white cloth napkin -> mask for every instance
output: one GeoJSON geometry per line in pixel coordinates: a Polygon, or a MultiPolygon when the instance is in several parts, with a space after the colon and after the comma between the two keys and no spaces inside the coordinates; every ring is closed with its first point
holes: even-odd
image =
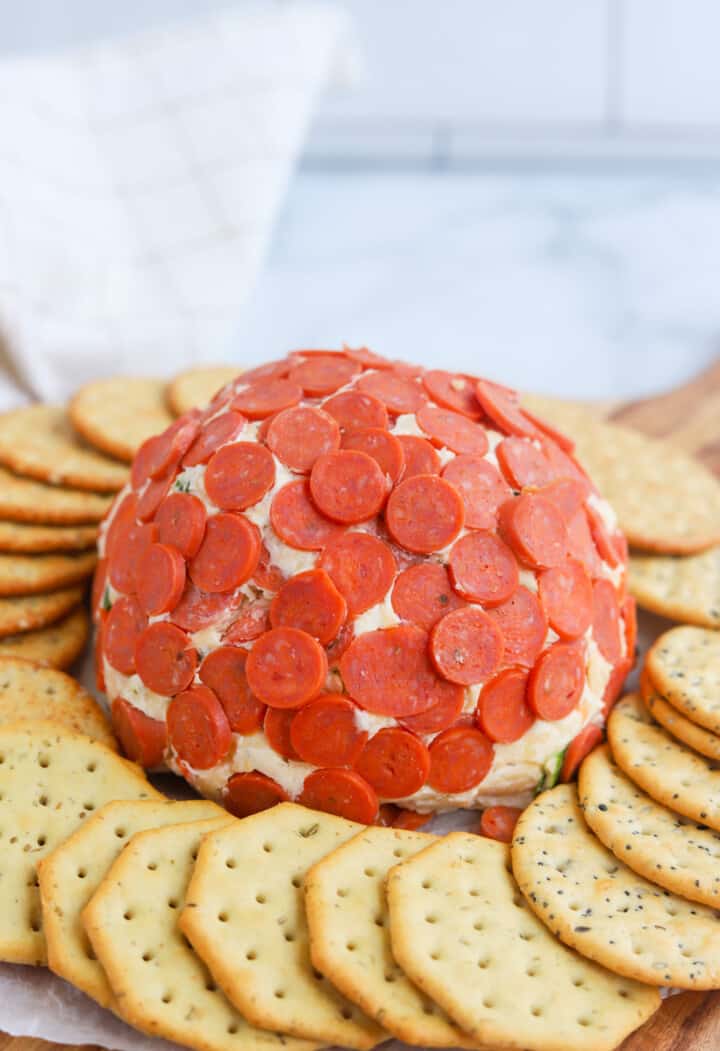
{"type": "Polygon", "coordinates": [[[7,374],[28,394],[49,399],[65,396],[86,378],[118,372],[154,373],[222,357],[262,262],[274,220],[299,153],[316,99],[334,68],[345,25],[343,14],[330,6],[263,0],[197,20],[47,56],[0,61],[0,405],[12,399],[7,374]]]}

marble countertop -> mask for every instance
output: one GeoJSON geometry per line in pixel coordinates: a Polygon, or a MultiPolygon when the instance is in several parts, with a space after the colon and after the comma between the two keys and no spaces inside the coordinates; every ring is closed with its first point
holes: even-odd
{"type": "Polygon", "coordinates": [[[498,173],[300,171],[291,186],[261,281],[240,325],[232,354],[245,360],[261,360],[292,347],[366,343],[382,353],[491,375],[530,390],[599,398],[648,395],[681,383],[717,356],[720,319],[720,171],[691,167],[662,173],[633,170],[611,174],[583,171],[546,174],[528,169],[498,173]]]}

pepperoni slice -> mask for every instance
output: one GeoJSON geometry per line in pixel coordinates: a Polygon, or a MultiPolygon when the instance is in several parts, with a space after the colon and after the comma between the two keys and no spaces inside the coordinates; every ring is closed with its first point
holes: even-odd
{"type": "Polygon", "coordinates": [[[199,631],[220,620],[244,600],[243,595],[236,595],[233,591],[213,593],[208,593],[201,590],[191,581],[187,581],[182,597],[171,613],[171,620],[181,628],[189,632],[199,631]]]}
{"type": "Polygon", "coordinates": [[[574,558],[581,562],[591,577],[597,576],[601,569],[601,565],[597,549],[591,535],[585,512],[583,507],[567,521],[568,546],[569,554],[574,558]]]}
{"type": "Polygon", "coordinates": [[[97,623],[103,610],[103,602],[107,583],[108,567],[108,558],[100,558],[97,563],[93,577],[91,597],[91,609],[93,622],[97,623]]]}
{"type": "Polygon", "coordinates": [[[390,495],[385,514],[387,529],[395,541],[410,551],[421,554],[428,554],[443,549],[457,537],[464,525],[464,506],[458,491],[446,480],[434,475],[419,475],[400,482],[390,495]]]}
{"type": "Polygon", "coordinates": [[[392,818],[390,823],[393,828],[412,831],[420,829],[428,824],[432,818],[432,813],[421,813],[408,809],[395,807],[396,813],[392,818]]]}
{"type": "Polygon", "coordinates": [[[430,766],[430,756],[427,748],[420,738],[404,729],[391,727],[382,729],[367,742],[355,764],[355,768],[381,798],[391,799],[408,797],[420,789],[426,781],[430,766]]]}
{"type": "Polygon", "coordinates": [[[535,447],[529,440],[515,436],[509,436],[499,443],[496,449],[496,455],[504,476],[515,489],[522,489],[530,486],[537,487],[545,486],[554,480],[555,473],[549,461],[543,452],[535,447]]]}
{"type": "Polygon", "coordinates": [[[593,486],[583,468],[572,455],[564,451],[555,442],[548,439],[541,439],[544,451],[554,470],[557,479],[572,479],[576,481],[582,486],[584,494],[583,500],[592,492],[593,486]]]}
{"type": "Polygon", "coordinates": [[[490,610],[489,614],[501,631],[504,642],[504,660],[507,665],[516,664],[526,667],[532,667],[544,644],[547,632],[547,619],[537,596],[521,585],[507,602],[490,610]]]}
{"type": "Polygon", "coordinates": [[[466,727],[453,727],[438,735],[430,745],[430,769],[427,783],[437,791],[447,794],[460,793],[471,789],[483,781],[492,766],[494,751],[492,743],[477,729],[466,727]]]}
{"type": "Polygon", "coordinates": [[[495,805],[485,809],[480,818],[479,831],[484,837],[507,843],[512,842],[515,827],[523,809],[501,805],[495,805]]]}
{"type": "Polygon", "coordinates": [[[616,592],[611,582],[605,579],[598,579],[592,585],[592,614],[593,636],[603,657],[611,664],[616,664],[623,657],[621,637],[620,609],[616,592]]]}
{"type": "Polygon", "coordinates": [[[520,739],[528,731],[535,721],[535,715],[527,703],[526,694],[528,674],[526,670],[519,668],[506,668],[484,685],[480,694],[475,714],[478,726],[490,740],[501,743],[511,743],[520,739]]]}
{"type": "Polygon", "coordinates": [[[465,523],[469,528],[488,529],[495,528],[499,507],[512,496],[512,491],[493,464],[477,456],[457,456],[446,464],[442,472],[442,477],[456,488],[462,497],[465,509],[465,523]]]}
{"type": "Polygon", "coordinates": [[[634,661],[629,658],[625,658],[613,666],[603,693],[602,715],[606,720],[612,708],[624,691],[625,681],[633,666],[634,661]]]}
{"type": "Polygon", "coordinates": [[[401,717],[415,715],[462,693],[462,688],[438,677],[429,659],[427,634],[413,625],[401,625],[396,627],[364,633],[354,639],[340,661],[342,679],[349,694],[362,707],[378,714],[401,717]]]}
{"type": "Polygon", "coordinates": [[[357,388],[361,391],[377,398],[392,414],[397,415],[415,413],[426,403],[427,398],[420,384],[411,379],[393,372],[385,371],[367,373],[361,376],[357,383],[357,388]]]}
{"type": "Polygon", "coordinates": [[[521,495],[503,504],[498,515],[501,533],[520,559],[534,568],[548,568],[563,563],[567,557],[569,545],[567,530],[561,513],[552,502],[534,493],[522,493],[521,495]]]}
{"type": "Polygon", "coordinates": [[[305,395],[311,397],[322,397],[333,393],[350,382],[352,378],[360,372],[360,367],[358,363],[348,358],[325,354],[311,357],[293,366],[289,374],[289,380],[295,383],[302,388],[305,395]]]}
{"type": "Polygon", "coordinates": [[[410,567],[399,574],[393,588],[392,599],[393,609],[402,620],[407,620],[428,631],[432,628],[439,619],[447,613],[464,605],[463,601],[453,590],[447,570],[440,563],[424,562],[410,567]]]}
{"type": "Polygon", "coordinates": [[[131,470],[131,483],[137,491],[148,479],[162,476],[172,469],[174,471],[178,463],[193,443],[199,428],[198,419],[192,417],[179,419],[159,435],[150,436],[139,448],[134,458],[131,470]]]}
{"type": "Polygon", "coordinates": [[[138,501],[136,514],[139,520],[146,522],[152,519],[160,504],[170,490],[175,477],[175,469],[171,468],[168,473],[148,482],[138,501]]]}
{"type": "Polygon", "coordinates": [[[404,463],[402,478],[406,479],[421,474],[436,474],[440,473],[441,461],[436,451],[429,441],[419,436],[401,434],[396,437],[403,451],[404,463]]]}
{"type": "Polygon", "coordinates": [[[106,610],[101,610],[98,620],[93,648],[93,652],[95,669],[95,681],[97,690],[102,693],[106,692],[104,661],[104,643],[103,638],[107,615],[106,610]]]}
{"type": "Polygon", "coordinates": [[[497,606],[508,600],[518,587],[519,579],[517,562],[510,548],[494,534],[486,531],[476,531],[468,534],[456,542],[449,555],[449,571],[454,588],[463,598],[480,603],[487,607],[497,606]]]}
{"type": "Polygon", "coordinates": [[[363,778],[354,771],[340,768],[327,768],[314,771],[305,780],[298,802],[312,809],[337,815],[349,820],[368,825],[374,823],[378,810],[378,802],[376,794],[363,778]]]}
{"type": "Polygon", "coordinates": [[[589,724],[570,743],[566,750],[560,774],[560,781],[566,783],[572,780],[581,763],[603,739],[603,732],[600,726],[589,724]]]}
{"type": "Polygon", "coordinates": [[[288,355],[284,358],[268,362],[245,371],[234,380],[229,386],[235,387],[239,384],[254,384],[261,380],[264,380],[287,377],[291,367],[292,362],[288,355]]]}
{"type": "Polygon", "coordinates": [[[137,641],[147,625],[147,619],[135,597],[121,597],[113,605],[109,612],[103,628],[103,637],[104,655],[113,668],[125,675],[131,675],[136,671],[135,654],[137,641]]]}
{"type": "Polygon", "coordinates": [[[593,617],[593,587],[590,577],[580,562],[570,559],[562,565],[546,570],[540,574],[538,580],[539,596],[545,610],[551,628],[563,639],[573,639],[581,637],[591,624],[593,617]]]}
{"type": "Polygon", "coordinates": [[[453,725],[462,713],[464,699],[462,689],[454,692],[449,692],[441,698],[439,702],[425,711],[418,714],[402,717],[399,720],[403,727],[418,735],[435,734],[453,725]]]}
{"type": "Polygon", "coordinates": [[[167,622],[156,622],[144,630],[137,640],[135,651],[136,669],[144,684],[151,690],[164,696],[172,696],[186,689],[192,681],[197,663],[197,653],[191,646],[187,634],[176,626],[167,622]]]}
{"type": "Polygon", "coordinates": [[[435,667],[442,676],[452,682],[467,685],[486,681],[500,666],[504,647],[502,633],[487,613],[475,607],[467,607],[447,614],[433,628],[430,638],[430,653],[435,667]]]}
{"type": "Polygon", "coordinates": [[[348,390],[335,395],[323,403],[322,409],[334,418],[343,432],[365,427],[388,429],[388,416],[387,411],[383,403],[371,395],[357,390],[348,390]]]}
{"type": "Polygon", "coordinates": [[[206,469],[204,480],[205,488],[210,499],[219,507],[225,510],[243,510],[257,503],[273,486],[275,479],[275,465],[271,453],[262,445],[251,442],[237,442],[223,447],[213,455],[206,469]]]}
{"type": "Polygon", "coordinates": [[[305,632],[294,628],[280,627],[268,631],[256,642],[249,655],[246,666],[246,673],[249,685],[256,696],[271,707],[284,708],[297,708],[313,699],[320,691],[327,675],[327,658],[324,650],[314,638],[305,632]]]}
{"type": "Polygon", "coordinates": [[[146,550],[156,541],[158,532],[154,523],[140,524],[133,522],[125,527],[124,532],[114,539],[108,570],[109,580],[115,589],[126,594],[132,594],[136,588],[136,570],[146,550]]]}
{"type": "Polygon", "coordinates": [[[270,628],[270,601],[261,597],[253,601],[246,602],[240,609],[236,617],[224,637],[227,642],[240,643],[255,640],[270,628]]]}
{"type": "Polygon", "coordinates": [[[338,450],[340,446],[340,429],[337,422],[332,416],[320,409],[308,406],[296,406],[274,416],[268,428],[266,438],[268,446],[283,464],[291,470],[301,473],[309,473],[319,456],[338,450]]]}
{"type": "Polygon", "coordinates": [[[283,788],[275,781],[269,777],[257,771],[235,774],[228,780],[224,795],[224,805],[229,812],[240,819],[267,809],[279,803],[288,801],[289,797],[283,788]]]}
{"type": "Polygon", "coordinates": [[[538,490],[539,494],[549,500],[557,506],[567,524],[571,521],[576,513],[581,509],[587,495],[586,488],[577,479],[563,478],[552,482],[538,490]]]}
{"type": "Polygon", "coordinates": [[[393,365],[392,361],[378,354],[366,347],[356,348],[345,347],[346,355],[360,364],[365,368],[380,369],[391,369],[393,365]]]}
{"type": "Polygon", "coordinates": [[[314,569],[294,575],[281,589],[270,605],[270,622],[273,628],[292,627],[306,632],[323,644],[331,642],[337,635],[347,616],[347,604],[330,577],[323,569],[314,569]]]}
{"type": "Polygon", "coordinates": [[[111,558],[118,543],[124,536],[127,528],[136,522],[137,498],[134,493],[127,493],[113,511],[105,539],[105,556],[111,558]]]}
{"type": "Polygon", "coordinates": [[[383,541],[367,533],[348,532],[327,546],[320,559],[320,565],[330,576],[336,588],[345,599],[349,613],[355,615],[365,611],[383,600],[394,580],[397,567],[391,550],[383,541]]]}
{"type": "Polygon", "coordinates": [[[310,485],[305,479],[284,485],[274,496],[270,510],[270,521],[275,532],[283,542],[294,548],[301,550],[321,550],[335,537],[341,533],[341,528],[322,514],[315,505],[311,497],[310,485]]]}
{"type": "Polygon", "coordinates": [[[155,518],[155,523],[158,529],[158,539],[161,544],[169,545],[176,549],[185,558],[191,558],[197,553],[204,535],[207,516],[204,504],[198,497],[188,493],[174,492],[165,497],[159,506],[155,518]]]}
{"type": "Polygon", "coordinates": [[[482,456],[488,451],[489,446],[486,432],[479,424],[456,412],[430,405],[424,405],[417,414],[417,422],[430,437],[436,446],[449,449],[455,453],[482,456]]]}
{"type": "Polygon", "coordinates": [[[279,568],[271,562],[271,557],[264,542],[261,546],[260,558],[253,575],[252,582],[265,591],[273,592],[277,592],[285,582],[285,576],[279,568]]]}
{"type": "Polygon", "coordinates": [[[625,656],[634,663],[636,653],[637,635],[637,608],[635,599],[629,595],[623,601],[621,612],[623,621],[625,642],[625,656]]]}
{"type": "Polygon", "coordinates": [[[290,709],[266,708],[264,718],[263,729],[268,742],[274,751],[286,759],[296,760],[300,758],[292,743],[290,734],[291,728],[296,712],[290,709]]]}
{"type": "Polygon", "coordinates": [[[167,727],[165,721],[153,719],[124,699],[120,697],[113,702],[111,711],[113,726],[125,756],[147,769],[163,766],[165,750],[167,745],[167,727]]]}
{"type": "Polygon", "coordinates": [[[200,432],[184,457],[183,466],[188,467],[207,463],[215,452],[221,447],[235,439],[242,429],[245,423],[245,418],[238,412],[230,410],[219,415],[203,426],[200,432]]]}
{"type": "Polygon", "coordinates": [[[575,444],[572,439],[535,414],[526,407],[523,407],[523,413],[532,424],[563,451],[571,454],[575,448],[575,444]]]}
{"type": "Polygon", "coordinates": [[[585,680],[585,670],[582,650],[577,644],[555,643],[543,652],[530,672],[527,695],[530,706],[539,718],[550,721],[562,719],[574,709],[581,697],[585,680]]]}
{"type": "Polygon", "coordinates": [[[423,374],[423,384],[429,396],[442,407],[455,411],[473,420],[479,420],[483,414],[475,393],[475,387],[476,381],[471,377],[440,370],[429,370],[423,374]]]}
{"type": "Polygon", "coordinates": [[[616,567],[620,562],[620,557],[617,550],[599,513],[592,506],[586,505],[586,512],[591,535],[601,559],[612,567],[616,567]]]}
{"type": "Polygon", "coordinates": [[[199,667],[199,677],[202,683],[211,689],[218,699],[224,710],[232,731],[241,734],[253,734],[262,727],[265,707],[253,694],[246,679],[245,668],[248,654],[246,650],[235,646],[222,645],[207,655],[199,667]]]}
{"type": "Polygon", "coordinates": [[[260,557],[260,541],[258,529],[242,516],[229,513],[219,513],[208,519],[204,539],[196,555],[189,563],[189,575],[197,586],[207,592],[224,592],[238,587],[252,576],[260,557]]]}
{"type": "Polygon", "coordinates": [[[205,685],[198,685],[184,691],[175,696],[168,707],[167,722],[169,741],[178,758],[195,769],[202,770],[215,766],[225,758],[232,744],[232,733],[225,711],[213,691],[205,685]]]}
{"type": "Polygon", "coordinates": [[[342,441],[343,449],[353,450],[363,452],[375,460],[384,475],[388,477],[393,484],[397,481],[403,472],[404,464],[404,455],[402,446],[396,437],[385,430],[378,428],[359,428],[345,434],[342,441]]]}
{"type": "Polygon", "coordinates": [[[137,596],[141,606],[148,615],[153,616],[168,612],[176,606],[182,595],[185,584],[185,562],[181,554],[173,547],[157,543],[148,546],[137,565],[137,596]]]}
{"type": "Polygon", "coordinates": [[[320,767],[332,764],[350,766],[354,764],[367,741],[368,733],[358,724],[356,707],[348,698],[338,694],[327,694],[316,699],[295,713],[290,730],[290,738],[297,755],[304,761],[320,767]]]}
{"type": "Polygon", "coordinates": [[[522,437],[537,437],[539,432],[536,427],[521,408],[517,393],[508,388],[487,380],[479,380],[476,385],[475,393],[484,412],[501,431],[522,437]]]}
{"type": "MultiPolygon", "coordinates": [[[[232,408],[237,410],[251,420],[263,419],[297,404],[302,399],[302,389],[297,384],[286,378],[255,379],[251,384],[237,395],[232,403],[232,408]]],[[[240,377],[243,382],[248,382],[248,375],[240,377]]]]}
{"type": "Polygon", "coordinates": [[[310,476],[310,489],[313,500],[319,509],[332,520],[346,524],[358,523],[372,517],[379,512],[385,501],[387,493],[387,484],[382,471],[375,460],[362,451],[342,450],[317,458],[310,476]]]}

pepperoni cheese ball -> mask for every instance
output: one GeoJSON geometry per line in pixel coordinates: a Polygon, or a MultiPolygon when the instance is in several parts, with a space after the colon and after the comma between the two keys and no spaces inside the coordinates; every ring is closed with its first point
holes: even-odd
{"type": "Polygon", "coordinates": [[[515,391],[486,380],[392,362],[365,350],[302,351],[245,373],[219,392],[206,410],[189,413],[140,447],[129,484],[119,495],[102,528],[95,591],[98,673],[110,700],[115,727],[126,752],[149,768],[169,768],[240,816],[288,798],[369,824],[388,814],[408,825],[414,812],[526,805],[538,787],[570,775],[593,743],[633,661],[635,615],[626,591],[627,550],[613,513],[574,459],[569,440],[521,408],[515,391]]]}

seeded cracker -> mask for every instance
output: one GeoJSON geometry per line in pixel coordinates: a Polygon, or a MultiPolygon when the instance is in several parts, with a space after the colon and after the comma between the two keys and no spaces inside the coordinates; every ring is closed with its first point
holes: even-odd
{"type": "Polygon", "coordinates": [[[435,842],[437,837],[417,832],[375,827],[365,830],[322,860],[309,871],[305,883],[305,899],[313,964],[342,992],[395,1037],[411,1044],[442,1047],[477,1047],[476,1043],[455,1027],[441,1009],[409,980],[392,956],[385,891],[385,879],[390,868],[435,842]]]}
{"type": "Polygon", "coordinates": [[[720,834],[704,828],[652,800],[621,772],[612,760],[607,745],[592,752],[581,767],[578,784],[579,799],[585,820],[604,845],[633,870],[647,879],[683,897],[717,908],[720,904],[720,834]]]}
{"type": "Polygon", "coordinates": [[[44,628],[0,638],[0,658],[11,656],[18,657],[63,670],[69,668],[83,651],[89,634],[89,619],[84,606],[78,606],[75,610],[60,620],[44,628]]]}
{"type": "Polygon", "coordinates": [[[71,488],[63,488],[22,477],[0,467],[0,516],[13,522],[64,525],[100,522],[110,506],[113,497],[71,488]]]}
{"type": "Polygon", "coordinates": [[[164,383],[156,379],[136,377],[115,377],[89,383],[82,387],[72,399],[68,410],[71,423],[79,435],[102,452],[130,463],[143,440],[164,430],[173,421],[164,403],[164,383]]]}
{"type": "Polygon", "coordinates": [[[405,972],[465,1030],[482,1043],[543,1051],[609,1051],[658,1009],[658,992],[608,972],[567,949],[549,933],[524,902],[509,870],[509,850],[506,845],[466,833],[453,833],[391,870],[387,885],[393,953],[405,972]]]}
{"type": "Polygon", "coordinates": [[[663,634],[650,649],[646,659],[647,672],[659,693],[670,703],[694,722],[715,733],[720,733],[720,633],[702,628],[687,626],[679,626],[663,634]]]}
{"type": "Polygon", "coordinates": [[[363,829],[361,825],[286,802],[210,835],[202,845],[179,924],[229,999],[255,1025],[325,1042],[366,1050],[387,1038],[387,1034],[345,998],[312,968],[302,889],[306,873],[315,863],[363,829]]]}
{"type": "Polygon", "coordinates": [[[653,718],[675,738],[705,756],[720,762],[720,736],[694,723],[665,700],[654,687],[645,670],[641,676],[641,688],[643,700],[653,718]]]}
{"type": "Polygon", "coordinates": [[[0,598],[0,638],[17,633],[39,629],[53,623],[68,613],[82,601],[84,590],[80,585],[37,595],[23,595],[0,598]]]}
{"type": "Polygon", "coordinates": [[[584,821],[574,785],[561,785],[537,797],[518,821],[512,847],[512,869],[522,891],[535,913],[561,940],[589,958],[622,975],[655,985],[691,989],[712,989],[720,984],[720,916],[715,910],[688,901],[643,879],[619,860],[594,835],[584,821]]]}
{"type": "Polygon", "coordinates": [[[45,964],[46,955],[36,874],[37,864],[79,826],[92,812],[113,799],[146,799],[161,798],[137,766],[123,759],[96,741],[48,722],[32,722],[0,728],[0,827],[4,833],[0,855],[0,882],[3,888],[0,915],[0,959],[8,963],[45,964]]]}
{"type": "Polygon", "coordinates": [[[682,557],[645,556],[634,553],[630,559],[629,580],[630,588],[640,606],[664,617],[691,624],[716,629],[720,628],[720,546],[715,546],[700,554],[682,557]]]}
{"type": "Polygon", "coordinates": [[[201,367],[187,370],[180,373],[168,384],[165,395],[168,408],[174,415],[179,416],[193,408],[205,408],[216,392],[242,372],[239,367],[227,365],[201,367]]]}
{"type": "Polygon", "coordinates": [[[111,866],[132,837],[139,832],[172,825],[227,817],[221,809],[210,802],[200,801],[179,802],[147,800],[111,802],[87,819],[68,839],[42,860],[38,867],[44,926],[48,951],[48,965],[54,972],[106,1007],[115,1002],[102,966],[93,954],[81,920],[81,913],[105,878],[111,866]]]}

